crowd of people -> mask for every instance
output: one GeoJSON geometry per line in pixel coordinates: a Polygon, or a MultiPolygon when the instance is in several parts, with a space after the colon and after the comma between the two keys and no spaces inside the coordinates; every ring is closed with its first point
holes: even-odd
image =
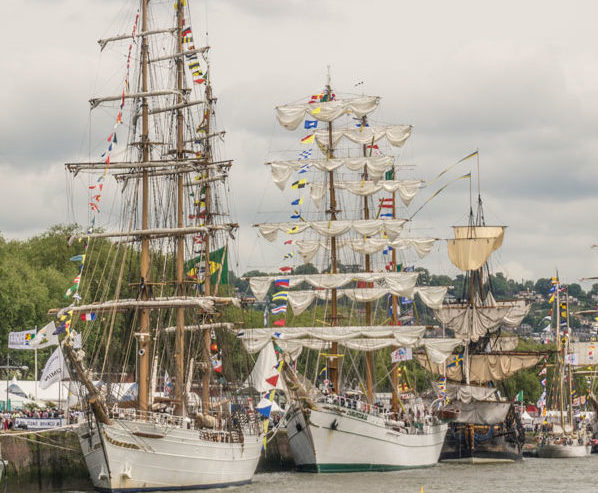
{"type": "Polygon", "coordinates": [[[18,429],[27,429],[28,425],[24,422],[19,423],[19,418],[34,419],[38,420],[57,419],[63,420],[57,425],[60,426],[79,422],[83,414],[79,411],[69,411],[68,416],[62,409],[54,408],[46,408],[44,409],[22,409],[4,412],[0,414],[0,431],[5,432],[18,429]]]}

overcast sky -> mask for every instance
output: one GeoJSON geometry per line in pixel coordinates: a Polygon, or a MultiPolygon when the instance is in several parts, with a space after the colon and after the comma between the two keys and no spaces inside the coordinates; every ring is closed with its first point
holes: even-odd
{"type": "MultiPolygon", "coordinates": [[[[418,2],[382,1],[208,0],[191,0],[194,30],[208,28],[219,122],[227,130],[226,154],[237,163],[231,173],[234,209],[241,225],[241,268],[267,268],[272,262],[263,255],[251,223],[264,220],[269,209],[289,207],[268,176],[262,163],[289,140],[274,121],[273,107],[321,90],[330,64],[334,87],[340,92],[362,92],[383,97],[377,120],[414,124],[414,134],[402,152],[401,160],[417,166],[418,175],[427,180],[476,148],[480,150],[481,182],[488,224],[508,224],[504,247],[493,259],[494,269],[517,279],[550,276],[557,267],[565,281],[574,282],[585,276],[598,275],[598,251],[589,247],[598,240],[596,228],[598,170],[598,35],[596,2],[518,1],[487,2],[458,0],[418,2]]],[[[2,180],[0,231],[7,238],[25,238],[58,223],[85,220],[85,204],[69,204],[63,163],[89,154],[89,100],[106,81],[120,76],[99,52],[97,38],[129,30],[132,0],[1,0],[0,7],[3,75],[0,79],[0,169],[2,180]]],[[[444,238],[450,237],[449,226],[464,221],[469,199],[467,183],[457,182],[418,214],[417,232],[444,238]]],[[[446,257],[446,246],[441,244],[424,264],[437,273],[454,273],[446,257]]],[[[458,171],[465,174],[475,161],[471,160],[458,171]]],[[[422,192],[422,201],[434,190],[422,192]]]]}

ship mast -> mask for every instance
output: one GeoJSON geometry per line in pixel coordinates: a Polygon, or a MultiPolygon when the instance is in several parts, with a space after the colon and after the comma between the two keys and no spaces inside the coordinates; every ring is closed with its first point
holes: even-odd
{"type": "MultiPolygon", "coordinates": [[[[150,386],[150,310],[144,307],[140,312],[138,338],[138,410],[147,411],[149,406],[150,386]]],[[[140,276],[140,289],[139,298],[144,301],[149,299],[150,266],[149,249],[149,236],[144,236],[141,243],[140,276]]],[[[142,149],[141,162],[145,163],[149,162],[149,111],[147,98],[143,97],[141,102],[142,116],[142,122],[141,145],[142,149]]],[[[149,181],[148,170],[144,167],[142,173],[142,230],[149,230],[149,181]]],[[[148,76],[149,54],[148,36],[142,37],[141,53],[142,93],[148,93],[148,76]]],[[[145,33],[148,28],[148,0],[142,0],[141,16],[142,20],[141,31],[145,33]]]]}
{"type": "MultiPolygon", "coordinates": [[[[212,366],[210,356],[211,331],[207,329],[203,331],[203,369],[201,395],[202,407],[204,414],[210,413],[210,392],[209,388],[212,366]]],[[[206,87],[205,91],[206,109],[204,113],[206,138],[204,149],[204,159],[206,163],[212,162],[212,151],[210,135],[213,98],[210,77],[210,70],[208,65],[206,73],[206,87]]],[[[204,235],[204,260],[205,264],[204,287],[204,295],[209,297],[212,293],[210,258],[210,234],[204,235]]],[[[208,166],[207,165],[201,179],[205,180],[204,189],[205,203],[204,207],[205,213],[204,224],[208,225],[211,221],[211,191],[208,166]]],[[[216,291],[213,295],[217,295],[216,291]]]]}
{"type": "Polygon", "coordinates": [[[556,295],[555,299],[556,303],[556,331],[557,353],[557,364],[555,370],[558,376],[559,388],[559,402],[560,422],[561,428],[564,433],[564,417],[563,412],[564,404],[563,371],[562,350],[563,350],[562,346],[560,328],[560,284],[558,280],[558,271],[557,274],[556,295]]]}
{"type": "MultiPolygon", "coordinates": [[[[330,370],[330,378],[334,388],[334,392],[340,394],[339,383],[338,358],[338,344],[335,340],[331,346],[332,357],[329,364],[330,370]]],[[[337,221],[337,207],[334,183],[334,170],[329,170],[329,194],[330,204],[328,212],[330,215],[330,221],[337,221]]],[[[331,289],[331,326],[338,326],[337,301],[337,288],[331,289]]],[[[337,253],[336,236],[331,237],[331,274],[337,274],[337,253]]],[[[332,159],[334,155],[332,132],[332,119],[328,124],[328,138],[327,159],[332,159]]],[[[330,101],[332,97],[332,93],[330,81],[330,74],[328,74],[328,79],[326,87],[327,100],[330,101]]]]}
{"type": "MultiPolygon", "coordinates": [[[[573,429],[573,404],[572,400],[573,386],[572,378],[571,361],[569,360],[567,365],[568,375],[568,404],[569,408],[568,413],[568,420],[572,431],[573,429]]],[[[565,304],[566,308],[566,324],[567,330],[566,349],[566,353],[569,354],[570,348],[569,344],[571,332],[569,325],[569,304],[568,287],[566,293],[566,300],[565,304]]]]}
{"type": "MultiPolygon", "coordinates": [[[[398,386],[398,363],[392,363],[391,373],[392,395],[392,411],[397,414],[399,405],[398,386]]],[[[396,295],[392,295],[391,299],[392,305],[392,318],[391,322],[393,326],[398,326],[398,300],[396,295]]],[[[392,216],[394,220],[396,217],[396,192],[393,192],[392,199],[392,216]]],[[[396,271],[397,260],[396,249],[392,248],[392,265],[393,271],[396,271]]],[[[394,173],[394,167],[392,168],[393,178],[395,178],[394,173]]]]}
{"type": "MultiPolygon", "coordinates": [[[[372,351],[366,351],[365,356],[366,368],[365,366],[366,388],[366,393],[367,401],[370,405],[374,402],[373,389],[373,364],[372,351]]],[[[365,326],[372,326],[372,309],[371,302],[365,302],[365,326]]],[[[364,194],[363,201],[363,216],[364,220],[368,220],[370,217],[369,211],[368,196],[364,194]]],[[[371,259],[369,254],[365,254],[365,272],[371,272],[371,259]]],[[[363,180],[364,182],[368,180],[368,175],[367,166],[364,165],[363,174],[363,180]]],[[[367,117],[365,114],[361,119],[361,129],[363,130],[367,123],[367,117]]],[[[367,144],[362,144],[362,151],[363,157],[367,157],[367,144]]]]}
{"type": "MultiPolygon", "coordinates": [[[[176,311],[175,350],[174,354],[176,379],[175,386],[175,414],[181,416],[185,414],[185,399],[184,392],[185,388],[184,377],[185,309],[179,306],[176,311]]],[[[185,237],[180,234],[177,238],[176,267],[176,296],[184,296],[185,292],[184,279],[184,255],[185,237]]],[[[182,161],[184,157],[184,140],[183,136],[184,126],[184,120],[182,106],[176,109],[176,159],[182,161]]],[[[181,106],[183,102],[184,58],[180,56],[176,59],[177,95],[177,106],[181,106]]],[[[182,229],[184,224],[183,207],[183,174],[179,174],[177,178],[177,227],[182,229]]],[[[181,1],[176,10],[177,36],[176,53],[183,53],[182,32],[184,27],[183,6],[181,1]]]]}

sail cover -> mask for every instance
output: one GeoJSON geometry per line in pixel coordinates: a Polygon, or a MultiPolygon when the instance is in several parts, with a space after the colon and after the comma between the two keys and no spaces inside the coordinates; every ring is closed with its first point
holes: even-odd
{"type": "Polygon", "coordinates": [[[363,117],[377,108],[380,98],[373,96],[364,96],[351,99],[340,99],[326,102],[304,103],[279,106],[275,108],[277,118],[280,124],[288,130],[295,130],[303,121],[307,117],[326,122],[330,122],[347,113],[350,113],[359,118],[363,117]]]}
{"type": "Polygon", "coordinates": [[[454,422],[463,423],[471,423],[481,425],[489,425],[500,424],[504,422],[506,418],[511,405],[509,402],[496,402],[474,401],[469,403],[461,403],[457,406],[461,410],[454,422]]]}
{"type": "Polygon", "coordinates": [[[502,245],[505,226],[454,226],[454,239],[448,240],[448,252],[451,262],[462,271],[478,270],[488,259],[490,255],[502,245]]]}
{"type": "MultiPolygon", "coordinates": [[[[371,125],[367,127],[340,129],[332,131],[332,143],[334,147],[344,137],[355,143],[365,145],[372,144],[385,137],[391,146],[402,147],[411,134],[412,126],[408,125],[393,125],[377,127],[371,125]]],[[[322,146],[328,145],[329,139],[329,135],[328,130],[323,129],[315,131],[315,138],[318,144],[322,146]]]]}

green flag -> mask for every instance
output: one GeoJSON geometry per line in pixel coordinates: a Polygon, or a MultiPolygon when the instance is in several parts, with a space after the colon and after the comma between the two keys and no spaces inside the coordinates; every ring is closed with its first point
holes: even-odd
{"type": "MultiPolygon", "coordinates": [[[[210,253],[209,256],[210,271],[211,277],[210,282],[213,287],[216,283],[220,274],[220,284],[224,285],[229,284],[228,261],[228,256],[227,247],[223,247],[210,253]]],[[[204,258],[202,254],[185,262],[185,271],[187,276],[194,279],[198,279],[198,275],[204,271],[204,258]]],[[[203,282],[200,277],[200,282],[203,282]]]]}
{"type": "Polygon", "coordinates": [[[517,395],[515,399],[516,402],[518,402],[522,403],[523,401],[523,392],[521,389],[517,395]]]}

